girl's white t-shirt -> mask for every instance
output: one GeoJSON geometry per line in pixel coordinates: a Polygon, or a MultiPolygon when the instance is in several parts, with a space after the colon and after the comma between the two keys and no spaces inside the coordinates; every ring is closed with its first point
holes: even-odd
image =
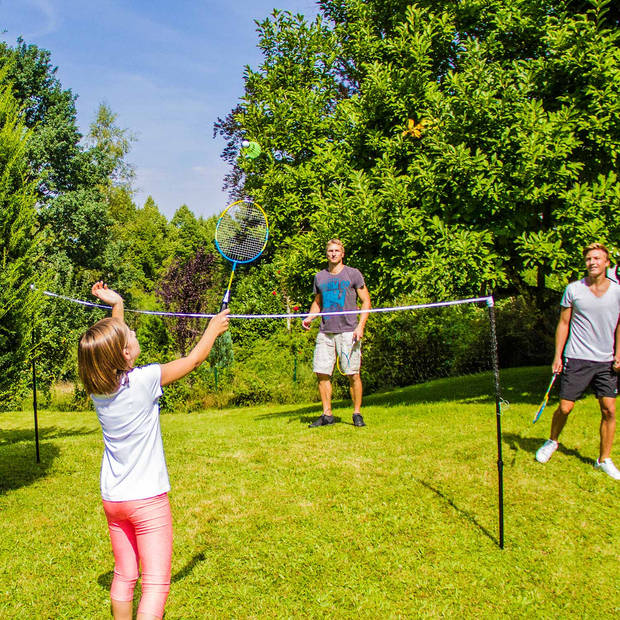
{"type": "Polygon", "coordinates": [[[105,501],[126,501],[150,498],[169,491],[170,487],[161,434],[159,414],[159,399],[163,393],[161,387],[161,368],[158,363],[131,369],[119,390],[112,395],[91,395],[103,433],[104,448],[100,476],[101,495],[105,501]]]}

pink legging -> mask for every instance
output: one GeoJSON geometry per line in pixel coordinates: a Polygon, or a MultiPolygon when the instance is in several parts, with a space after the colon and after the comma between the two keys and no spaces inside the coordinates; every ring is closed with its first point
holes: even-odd
{"type": "Polygon", "coordinates": [[[114,601],[132,601],[135,585],[138,578],[140,565],[142,570],[142,596],[137,612],[162,617],[170,587],[172,544],[172,522],[168,494],[163,494],[148,499],[118,502],[102,501],[108,524],[115,561],[114,576],[109,594],[114,601]]]}

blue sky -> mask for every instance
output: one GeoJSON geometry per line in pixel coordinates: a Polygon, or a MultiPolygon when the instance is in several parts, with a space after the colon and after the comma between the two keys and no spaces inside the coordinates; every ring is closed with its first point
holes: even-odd
{"type": "Polygon", "coordinates": [[[219,156],[225,144],[221,138],[213,138],[213,123],[231,110],[243,94],[243,66],[257,67],[260,61],[254,19],[264,19],[276,7],[313,18],[317,12],[315,0],[163,0],[0,0],[0,27],[2,40],[13,46],[18,36],[50,51],[62,85],[77,95],[78,124],[83,133],[87,132],[100,104],[104,102],[117,114],[117,125],[130,131],[137,138],[127,159],[137,172],[135,201],[141,207],[149,194],[163,213],[170,218],[179,206],[186,204],[196,215],[209,216],[222,210],[227,203],[227,197],[221,189],[226,166],[219,156]]]}

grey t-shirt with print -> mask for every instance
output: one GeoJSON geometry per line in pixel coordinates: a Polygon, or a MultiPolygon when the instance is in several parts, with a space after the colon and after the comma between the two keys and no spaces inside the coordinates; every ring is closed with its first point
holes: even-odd
{"type": "MultiPolygon", "coordinates": [[[[338,312],[354,310],[357,308],[357,290],[365,286],[364,279],[360,271],[354,268],[344,265],[342,270],[337,274],[332,274],[326,268],[315,275],[313,288],[315,294],[321,294],[321,312],[338,312]]],[[[357,325],[357,314],[348,314],[322,317],[320,331],[326,333],[341,333],[353,331],[357,325]]]]}

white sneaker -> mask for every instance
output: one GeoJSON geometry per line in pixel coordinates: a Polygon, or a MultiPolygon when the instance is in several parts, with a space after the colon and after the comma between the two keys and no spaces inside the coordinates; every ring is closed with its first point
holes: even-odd
{"type": "Polygon", "coordinates": [[[543,463],[548,462],[551,457],[558,447],[558,442],[550,439],[549,439],[537,450],[535,457],[538,462],[543,463]]]}
{"type": "Polygon", "coordinates": [[[607,474],[613,479],[620,480],[620,472],[614,464],[611,458],[607,458],[601,462],[597,459],[595,464],[595,468],[601,470],[607,474]]]}

